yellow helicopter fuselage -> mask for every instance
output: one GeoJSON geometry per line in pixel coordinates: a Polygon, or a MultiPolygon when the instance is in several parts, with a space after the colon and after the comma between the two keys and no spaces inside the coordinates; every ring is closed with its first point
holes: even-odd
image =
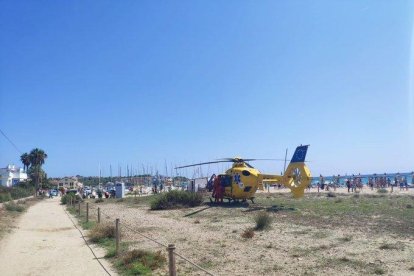
{"type": "Polygon", "coordinates": [[[242,162],[240,163],[234,163],[232,167],[225,172],[226,176],[231,176],[231,185],[226,187],[225,188],[224,195],[226,198],[237,199],[251,199],[259,188],[261,188],[262,183],[259,183],[260,176],[260,172],[254,168],[250,168],[242,162]]]}

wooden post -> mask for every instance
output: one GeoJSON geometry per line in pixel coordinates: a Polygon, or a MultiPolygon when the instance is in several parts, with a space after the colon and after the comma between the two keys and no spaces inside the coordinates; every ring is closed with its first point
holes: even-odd
{"type": "Polygon", "coordinates": [[[173,244],[169,244],[167,250],[168,250],[169,260],[169,276],[176,276],[176,272],[175,257],[174,253],[175,247],[175,245],[173,244]]]}
{"type": "Polygon", "coordinates": [[[78,213],[79,217],[81,213],[81,206],[80,208],[81,203],[79,201],[78,206],[78,213]]]}
{"type": "Polygon", "coordinates": [[[119,223],[119,218],[117,218],[115,222],[116,229],[114,230],[116,230],[115,234],[116,238],[116,255],[120,254],[119,253],[119,244],[120,238],[119,223]]]}
{"type": "Polygon", "coordinates": [[[90,221],[89,220],[89,203],[86,203],[86,222],[90,221]]]}
{"type": "Polygon", "coordinates": [[[98,207],[98,223],[100,223],[100,207],[98,207]]]}

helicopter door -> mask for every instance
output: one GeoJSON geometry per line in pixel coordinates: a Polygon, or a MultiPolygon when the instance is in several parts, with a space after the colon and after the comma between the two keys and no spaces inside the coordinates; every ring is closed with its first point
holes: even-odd
{"type": "Polygon", "coordinates": [[[232,182],[232,176],[228,175],[220,175],[220,183],[222,187],[230,187],[232,182]]]}

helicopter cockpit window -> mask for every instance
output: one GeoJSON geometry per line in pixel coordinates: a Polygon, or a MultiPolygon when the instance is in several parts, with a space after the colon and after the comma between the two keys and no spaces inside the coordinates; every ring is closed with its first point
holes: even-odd
{"type": "Polygon", "coordinates": [[[250,172],[246,170],[243,170],[242,173],[244,176],[249,176],[250,174],[250,172]]]}

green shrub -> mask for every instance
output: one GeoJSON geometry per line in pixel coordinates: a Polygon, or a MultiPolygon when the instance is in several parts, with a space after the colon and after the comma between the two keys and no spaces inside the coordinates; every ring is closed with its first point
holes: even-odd
{"type": "Polygon", "coordinates": [[[256,225],[255,230],[261,231],[267,229],[271,228],[272,218],[267,212],[259,212],[254,218],[256,225]]]}
{"type": "Polygon", "coordinates": [[[20,187],[19,186],[11,188],[10,193],[12,198],[14,199],[18,199],[28,197],[34,194],[34,189],[20,187]]]}
{"type": "Polygon", "coordinates": [[[178,208],[185,207],[193,207],[201,205],[203,201],[203,198],[201,194],[183,191],[174,190],[169,192],[160,194],[153,199],[150,204],[151,210],[161,210],[178,208]]]}
{"type": "Polygon", "coordinates": [[[157,269],[163,266],[167,259],[162,255],[161,251],[154,253],[149,251],[143,250],[139,250],[135,249],[125,253],[117,264],[117,266],[124,270],[129,275],[143,275],[150,274],[152,269],[153,270],[157,269]]]}
{"type": "Polygon", "coordinates": [[[67,193],[61,197],[61,205],[70,204],[72,198],[72,203],[75,204],[81,201],[81,197],[72,193],[67,193]]]}
{"type": "Polygon", "coordinates": [[[389,192],[385,189],[383,188],[382,188],[380,189],[378,189],[377,192],[380,193],[384,193],[382,194],[387,193],[389,192]]]}
{"type": "Polygon", "coordinates": [[[0,203],[5,202],[12,200],[12,198],[9,192],[5,193],[1,193],[0,196],[0,203]]]}
{"type": "Polygon", "coordinates": [[[25,207],[20,204],[17,204],[13,202],[9,203],[5,203],[4,205],[7,211],[23,212],[25,209],[25,207]]]}

